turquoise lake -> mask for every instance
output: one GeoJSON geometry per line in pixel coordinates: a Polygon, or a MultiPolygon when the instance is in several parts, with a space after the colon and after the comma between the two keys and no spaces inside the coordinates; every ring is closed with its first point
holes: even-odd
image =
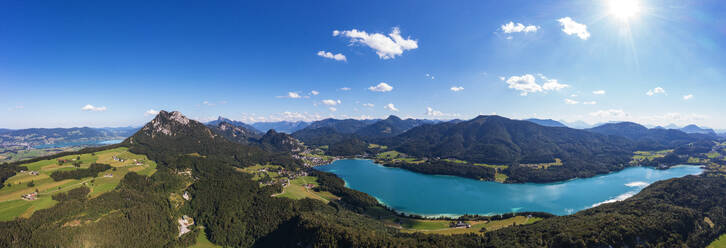
{"type": "Polygon", "coordinates": [[[382,203],[400,212],[429,216],[456,216],[466,214],[490,215],[504,213],[530,211],[546,212],[558,215],[566,215],[607,202],[625,199],[637,193],[651,183],[661,180],[699,174],[703,171],[699,166],[678,166],[665,170],[658,170],[647,167],[633,167],[609,174],[560,182],[540,184],[536,183],[510,184],[483,181],[451,176],[421,174],[397,168],[384,167],[369,160],[348,159],[335,161],[331,164],[317,167],[318,170],[336,174],[345,181],[347,187],[364,192],[375,197],[382,203]]]}

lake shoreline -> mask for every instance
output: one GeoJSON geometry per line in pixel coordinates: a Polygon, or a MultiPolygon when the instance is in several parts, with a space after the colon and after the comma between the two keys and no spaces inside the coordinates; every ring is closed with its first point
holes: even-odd
{"type": "Polygon", "coordinates": [[[705,171],[702,166],[684,165],[678,165],[670,167],[677,170],[658,170],[652,167],[638,166],[629,167],[619,171],[588,178],[579,178],[556,182],[540,183],[527,182],[523,183],[503,183],[488,181],[484,181],[448,175],[430,175],[378,164],[369,159],[356,158],[339,160],[328,165],[319,166],[314,169],[335,174],[344,181],[345,187],[363,192],[375,198],[382,206],[399,215],[424,219],[458,219],[465,216],[469,217],[476,216],[487,217],[525,212],[538,212],[556,215],[567,215],[605,203],[624,200],[636,194],[649,185],[657,181],[689,175],[698,175],[705,171]],[[357,161],[367,167],[361,171],[370,174],[368,179],[377,181],[381,184],[389,184],[390,188],[411,188],[410,185],[423,185],[430,183],[425,180],[444,181],[455,181],[444,188],[452,188],[451,192],[435,188],[433,193],[423,189],[393,192],[385,187],[374,190],[361,186],[364,182],[359,178],[352,181],[349,174],[341,174],[338,169],[343,168],[338,163],[350,163],[346,161],[357,161]],[[570,184],[576,185],[585,184],[589,181],[599,182],[613,177],[620,178],[623,171],[627,174],[639,174],[626,179],[620,179],[612,189],[600,193],[599,198],[590,196],[585,192],[576,192],[575,196],[586,198],[578,202],[568,203],[573,206],[558,208],[554,206],[564,205],[565,198],[555,193],[557,188],[571,188],[570,184]],[[419,200],[413,200],[408,203],[399,199],[409,197],[409,195],[417,195],[424,199],[434,199],[445,202],[451,200],[452,204],[440,204],[441,210],[448,209],[452,211],[437,211],[433,208],[416,209],[414,202],[425,205],[435,204],[419,200]],[[408,184],[395,182],[400,178],[393,177],[386,181],[386,175],[376,175],[375,172],[391,172],[424,180],[408,184]],[[493,207],[484,203],[493,200],[497,202],[504,202],[511,201],[509,207],[503,207],[504,203],[493,207]],[[474,194],[470,191],[488,187],[501,190],[490,190],[474,194]],[[453,197],[449,196],[463,193],[469,197],[453,197]],[[536,195],[539,194],[555,194],[550,198],[536,195]],[[651,178],[645,174],[661,175],[651,178]],[[533,199],[523,199],[522,194],[533,199]],[[513,190],[517,188],[525,188],[526,190],[513,190]],[[538,188],[544,188],[544,192],[532,193],[543,190],[538,188]],[[451,208],[450,205],[463,206],[451,208]],[[640,180],[638,176],[646,177],[640,180]],[[504,192],[512,194],[507,196],[504,192]]]}

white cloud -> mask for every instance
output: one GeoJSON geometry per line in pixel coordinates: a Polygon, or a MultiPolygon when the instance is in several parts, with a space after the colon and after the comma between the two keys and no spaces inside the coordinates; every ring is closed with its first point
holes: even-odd
{"type": "Polygon", "coordinates": [[[341,100],[337,100],[327,99],[325,100],[323,100],[322,103],[329,106],[334,106],[340,104],[341,104],[341,100]]]}
{"type": "Polygon", "coordinates": [[[318,56],[330,59],[333,59],[337,61],[347,61],[346,57],[342,54],[341,53],[335,54],[334,54],[330,52],[322,51],[322,50],[317,53],[318,56]]]}
{"type": "Polygon", "coordinates": [[[430,107],[427,107],[427,110],[426,115],[430,116],[439,117],[445,115],[440,111],[435,110],[430,107]]]}
{"type": "Polygon", "coordinates": [[[329,107],[329,110],[332,112],[334,112],[338,110],[334,107],[329,107]]]}
{"type": "Polygon", "coordinates": [[[530,93],[541,92],[543,88],[538,84],[537,84],[534,76],[530,74],[526,74],[522,76],[512,76],[505,81],[509,86],[509,88],[521,91],[520,95],[525,96],[530,93]]]}
{"type": "Polygon", "coordinates": [[[426,78],[433,80],[436,78],[432,75],[428,73],[425,74],[426,78]]]}
{"type": "Polygon", "coordinates": [[[81,108],[81,110],[86,111],[87,111],[99,112],[104,111],[108,109],[104,106],[100,107],[96,107],[90,104],[87,104],[81,108]]]}
{"type": "MultiPolygon", "coordinates": [[[[536,82],[536,78],[530,74],[526,74],[521,76],[512,76],[505,81],[509,86],[509,88],[521,91],[520,95],[526,96],[530,93],[533,93],[547,91],[558,91],[571,86],[559,83],[556,79],[549,79],[543,75],[539,75],[541,79],[545,80],[545,84],[540,85],[536,82]]],[[[502,77],[500,79],[504,80],[506,78],[502,77]]]]}
{"type": "Polygon", "coordinates": [[[302,97],[299,93],[295,92],[288,92],[287,95],[283,96],[277,96],[277,98],[288,98],[297,99],[302,97]]]}
{"type": "Polygon", "coordinates": [[[366,103],[362,104],[363,106],[372,108],[373,106],[374,108],[374,104],[370,103],[366,103]]]}
{"type": "Polygon", "coordinates": [[[651,96],[653,96],[657,94],[666,94],[666,92],[663,88],[659,87],[656,87],[656,88],[649,90],[646,93],[646,95],[651,96]]]}
{"type": "Polygon", "coordinates": [[[591,92],[596,95],[602,95],[606,94],[606,91],[604,90],[598,90],[591,92]]]}
{"type": "Polygon", "coordinates": [[[630,116],[629,115],[621,109],[609,109],[607,110],[599,110],[595,112],[590,113],[589,115],[595,117],[597,117],[603,119],[614,120],[612,119],[621,120],[630,116]]]}
{"type": "Polygon", "coordinates": [[[587,40],[590,36],[590,34],[587,30],[587,26],[584,24],[578,23],[569,17],[566,17],[558,19],[558,21],[562,27],[562,31],[568,35],[571,35],[576,34],[579,38],[583,40],[587,40]]]}
{"type": "Polygon", "coordinates": [[[582,103],[585,105],[594,105],[598,103],[595,101],[586,101],[582,103]]]}
{"type": "Polygon", "coordinates": [[[213,106],[216,104],[212,103],[211,103],[207,101],[203,101],[202,104],[208,106],[213,106]]]}
{"type": "Polygon", "coordinates": [[[462,86],[453,86],[449,89],[452,91],[456,92],[463,91],[464,89],[464,87],[462,86]]]}
{"type": "Polygon", "coordinates": [[[393,87],[388,84],[384,82],[380,82],[378,85],[369,87],[368,89],[371,91],[378,92],[388,92],[392,91],[393,87]]]}
{"type": "Polygon", "coordinates": [[[339,89],[342,91],[349,91],[352,89],[348,87],[344,87],[339,89]]]}
{"type": "Polygon", "coordinates": [[[309,93],[312,95],[317,95],[320,93],[318,92],[319,91],[313,90],[309,93]]]}
{"type": "Polygon", "coordinates": [[[404,39],[400,34],[400,30],[398,27],[394,27],[391,33],[387,35],[380,33],[372,33],[370,34],[364,31],[360,31],[355,29],[343,31],[333,30],[333,36],[343,36],[351,38],[351,43],[358,43],[363,44],[375,50],[380,59],[391,59],[401,55],[404,51],[418,48],[417,40],[406,38],[404,39]]]}
{"type": "Polygon", "coordinates": [[[689,100],[693,98],[693,95],[691,94],[687,94],[689,95],[684,95],[683,98],[685,100],[689,100]]]}
{"type": "Polygon", "coordinates": [[[545,82],[542,87],[544,91],[549,91],[553,90],[558,91],[565,88],[569,87],[569,85],[559,83],[556,79],[549,79],[543,75],[539,74],[540,78],[544,80],[545,80],[545,82]]]}
{"type": "Polygon", "coordinates": [[[384,108],[395,112],[399,111],[399,109],[397,109],[393,103],[390,103],[385,106],[384,107],[384,108]]]}
{"type": "Polygon", "coordinates": [[[570,99],[566,99],[564,100],[566,104],[572,104],[570,105],[579,104],[579,102],[575,100],[570,99]]]}
{"type": "Polygon", "coordinates": [[[159,111],[152,109],[147,110],[144,114],[144,116],[156,115],[160,112],[159,111]]]}
{"type": "Polygon", "coordinates": [[[529,25],[525,26],[524,24],[520,23],[515,23],[510,21],[510,22],[505,24],[501,26],[501,30],[503,30],[505,34],[506,33],[515,33],[522,32],[527,33],[532,32],[536,32],[540,27],[532,25],[529,25]]]}

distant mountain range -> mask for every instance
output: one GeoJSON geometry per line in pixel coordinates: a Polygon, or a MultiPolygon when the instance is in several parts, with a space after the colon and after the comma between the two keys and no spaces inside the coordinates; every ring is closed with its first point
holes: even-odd
{"type": "Polygon", "coordinates": [[[231,141],[241,144],[258,146],[267,151],[274,152],[292,152],[304,149],[304,145],[299,141],[288,134],[284,133],[279,133],[272,129],[263,134],[250,126],[240,122],[227,122],[226,120],[222,120],[215,125],[207,124],[207,127],[213,132],[226,138],[231,141]]]}
{"type": "Polygon", "coordinates": [[[244,128],[250,132],[256,133],[260,135],[261,135],[268,130],[262,131],[256,128],[251,125],[244,123],[245,122],[230,120],[230,119],[219,116],[217,120],[214,120],[206,123],[206,125],[211,126],[216,126],[223,122],[226,122],[235,126],[244,128]]]}
{"type": "Polygon", "coordinates": [[[533,122],[534,123],[542,126],[555,127],[567,127],[566,125],[560,122],[550,119],[541,119],[531,118],[529,119],[525,119],[525,121],[533,122]]]}
{"type": "Polygon", "coordinates": [[[78,127],[74,128],[34,128],[13,130],[9,129],[0,129],[0,147],[19,146],[33,146],[64,143],[78,143],[116,139],[123,139],[130,136],[140,128],[136,127],[99,128],[84,127],[78,127]]]}
{"type": "Polygon", "coordinates": [[[278,132],[282,132],[290,134],[302,129],[310,125],[310,122],[300,121],[279,121],[277,122],[258,122],[251,124],[255,128],[264,132],[272,129],[278,132]]]}

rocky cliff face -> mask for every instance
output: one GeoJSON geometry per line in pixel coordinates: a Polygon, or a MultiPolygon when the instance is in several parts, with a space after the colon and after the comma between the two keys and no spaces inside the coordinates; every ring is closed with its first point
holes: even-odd
{"type": "Polygon", "coordinates": [[[191,120],[178,111],[169,112],[161,110],[155,118],[144,126],[135,134],[126,140],[131,143],[132,143],[141,136],[146,136],[152,139],[168,136],[175,137],[195,135],[193,136],[199,136],[199,135],[214,139],[217,136],[201,123],[191,120]]]}

